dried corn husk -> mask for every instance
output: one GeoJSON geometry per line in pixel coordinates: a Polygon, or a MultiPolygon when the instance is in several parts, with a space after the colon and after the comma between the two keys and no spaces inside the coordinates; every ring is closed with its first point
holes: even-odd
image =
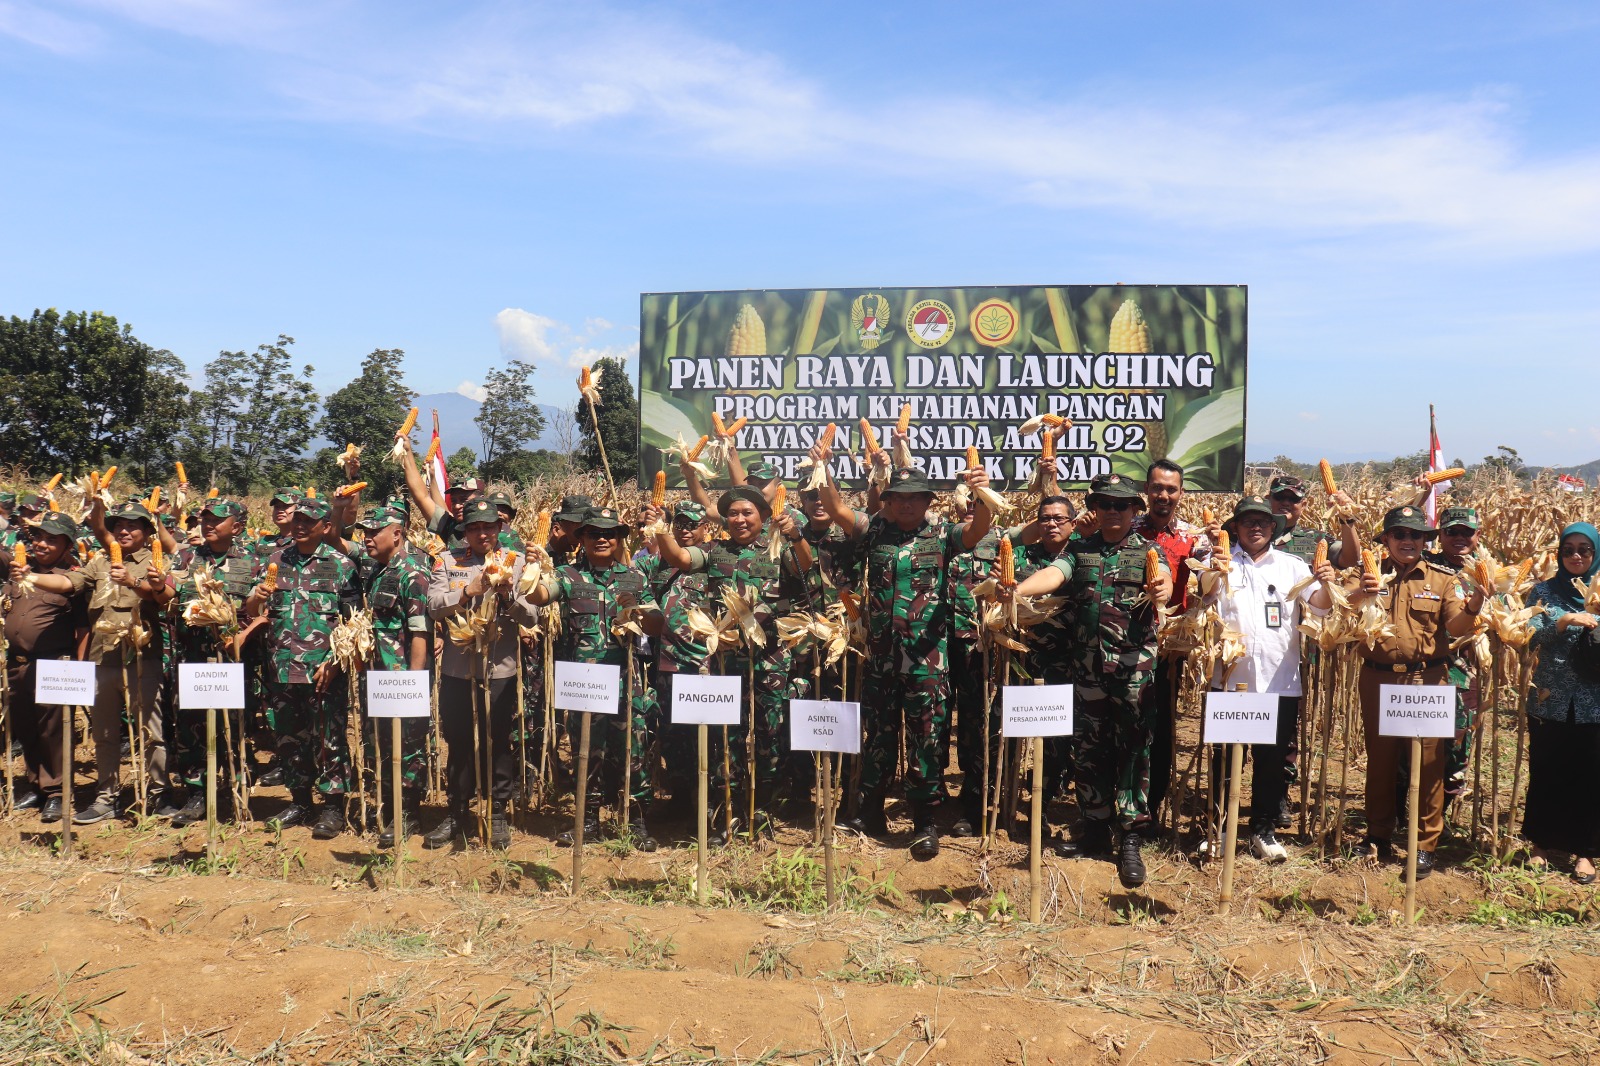
{"type": "Polygon", "coordinates": [[[346,674],[353,674],[361,669],[369,660],[375,649],[375,638],[370,610],[362,609],[354,612],[338,624],[330,634],[330,647],[334,658],[346,674]]]}
{"type": "Polygon", "coordinates": [[[389,453],[389,458],[395,461],[399,461],[411,445],[409,436],[416,424],[419,412],[418,408],[412,407],[397,432],[395,442],[389,453]]]}
{"type": "Polygon", "coordinates": [[[590,404],[594,406],[602,406],[600,387],[603,375],[603,369],[596,370],[589,366],[585,366],[580,371],[578,382],[581,395],[590,404]]]}

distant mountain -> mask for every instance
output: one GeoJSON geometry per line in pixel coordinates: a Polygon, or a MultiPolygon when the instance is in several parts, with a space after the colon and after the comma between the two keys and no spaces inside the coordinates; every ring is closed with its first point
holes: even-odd
{"type": "MultiPolygon", "coordinates": [[[[419,395],[413,403],[419,408],[418,424],[414,436],[418,452],[425,451],[431,438],[433,410],[438,412],[442,451],[448,456],[463,446],[469,448],[476,454],[481,450],[482,442],[475,420],[480,407],[480,402],[455,392],[419,395]]],[[[530,450],[555,449],[559,446],[550,429],[557,407],[540,404],[540,408],[546,419],[546,431],[540,438],[529,445],[530,450]]],[[[313,453],[332,443],[318,437],[309,444],[308,451],[313,453]]]]}

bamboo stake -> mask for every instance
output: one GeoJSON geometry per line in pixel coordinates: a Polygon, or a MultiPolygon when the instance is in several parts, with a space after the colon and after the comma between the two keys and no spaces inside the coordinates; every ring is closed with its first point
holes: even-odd
{"type": "Polygon", "coordinates": [[[756,760],[757,734],[756,707],[754,685],[754,651],[747,657],[747,683],[749,687],[749,701],[750,717],[747,730],[748,780],[748,796],[747,808],[749,816],[749,836],[752,843],[757,840],[756,811],[756,760]]]}
{"type": "Polygon", "coordinates": [[[1357,670],[1352,657],[1347,658],[1344,668],[1342,682],[1338,690],[1339,706],[1343,732],[1334,844],[1335,854],[1342,853],[1344,839],[1345,819],[1348,794],[1348,772],[1352,756],[1352,721],[1356,714],[1358,697],[1353,695],[1353,687],[1358,683],[1357,670]]]}
{"type": "Polygon", "coordinates": [[[1491,768],[1490,803],[1490,852],[1498,856],[1501,843],[1499,798],[1500,776],[1500,694],[1502,671],[1501,661],[1504,653],[1503,644],[1492,637],[1492,709],[1490,762],[1491,768]]]}
{"type": "Polygon", "coordinates": [[[580,716],[580,747],[578,759],[579,783],[576,789],[575,818],[573,840],[573,859],[571,892],[575,897],[581,889],[582,875],[582,857],[584,841],[584,824],[586,809],[588,777],[591,743],[591,713],[579,712],[580,716]]]}
{"type": "Polygon", "coordinates": [[[589,410],[595,431],[595,437],[602,463],[609,491],[609,502],[615,504],[617,498],[617,492],[608,461],[601,429],[593,400],[586,395],[585,400],[589,410]]]}
{"type": "Polygon", "coordinates": [[[624,684],[625,701],[623,709],[623,751],[624,765],[618,811],[619,822],[617,833],[630,831],[632,760],[633,718],[634,646],[631,634],[624,634],[626,648],[626,676],[624,684]]]}
{"type": "Polygon", "coordinates": [[[1422,760],[1422,739],[1414,736],[1410,742],[1410,773],[1408,785],[1408,852],[1405,870],[1405,916],[1407,924],[1414,924],[1416,909],[1416,884],[1419,829],[1420,783],[1422,760]]]}
{"type": "MultiPolygon", "coordinates": [[[[380,835],[385,830],[385,802],[382,771],[383,760],[381,742],[380,725],[378,719],[372,719],[374,756],[372,769],[373,785],[377,830],[380,835]]],[[[359,716],[359,704],[356,710],[359,716]]]]}
{"type": "Polygon", "coordinates": [[[1519,650],[1519,666],[1517,688],[1513,695],[1513,705],[1517,718],[1517,732],[1511,796],[1507,814],[1507,838],[1501,860],[1509,859],[1517,837],[1516,825],[1520,808],[1520,799],[1523,774],[1523,762],[1527,733],[1526,695],[1530,681],[1533,656],[1531,648],[1525,646],[1519,650]]]}
{"type": "MultiPolygon", "coordinates": [[[[358,681],[353,670],[346,670],[347,690],[347,707],[355,714],[353,750],[358,800],[359,834],[364,834],[369,823],[364,734],[361,721],[358,681]]],[[[347,743],[351,731],[347,725],[347,743]]]]}
{"type": "Polygon", "coordinates": [[[485,643],[481,651],[483,702],[484,747],[482,748],[484,763],[483,792],[481,799],[481,842],[488,848],[492,829],[492,815],[494,783],[492,700],[492,681],[489,660],[489,647],[485,643]]]}
{"type": "MultiPolygon", "coordinates": [[[[1032,759],[1032,790],[1030,798],[1030,921],[1037,926],[1042,920],[1042,864],[1044,769],[1044,737],[1032,737],[1030,746],[1032,759]]],[[[1042,685],[1042,677],[1034,682],[1042,685]]]]}
{"type": "MultiPolygon", "coordinates": [[[[1302,838],[1308,838],[1310,829],[1310,776],[1309,772],[1310,750],[1310,725],[1321,701],[1332,696],[1319,683],[1304,685],[1304,698],[1297,728],[1298,739],[1297,748],[1300,761],[1298,769],[1300,799],[1299,834],[1302,838]]],[[[1301,637],[1301,663],[1307,663],[1315,655],[1315,668],[1308,672],[1308,680],[1320,681],[1325,677],[1328,652],[1324,652],[1310,639],[1301,637]]]]}
{"type": "Polygon", "coordinates": [[[217,764],[217,710],[209,707],[205,712],[206,716],[206,775],[205,779],[206,835],[205,851],[207,858],[214,858],[217,827],[217,793],[216,786],[217,764]]]}
{"type": "Polygon", "coordinates": [[[708,813],[709,791],[709,727],[702,723],[697,726],[697,853],[696,882],[697,902],[704,907],[708,902],[708,813]]]}
{"type": "Polygon", "coordinates": [[[1219,896],[1219,914],[1228,915],[1231,906],[1238,835],[1238,821],[1240,802],[1240,781],[1242,776],[1244,745],[1234,743],[1228,745],[1228,773],[1226,819],[1222,845],[1222,878],[1219,896]]]}
{"type": "MultiPolygon", "coordinates": [[[[982,811],[979,831],[981,835],[980,850],[987,851],[992,840],[991,827],[991,790],[990,786],[991,754],[990,731],[992,727],[992,706],[994,698],[994,690],[992,670],[992,648],[986,642],[982,650],[982,687],[984,704],[982,722],[982,811]]],[[[963,788],[968,787],[964,781],[963,788]]]]}
{"type": "MultiPolygon", "coordinates": [[[[1483,801],[1482,774],[1486,705],[1484,699],[1480,699],[1473,725],[1473,797],[1471,837],[1475,849],[1481,847],[1483,826],[1483,801]]],[[[1484,678],[1488,672],[1480,663],[1476,671],[1479,684],[1480,697],[1485,697],[1487,686],[1484,678]]]]}
{"type": "Polygon", "coordinates": [[[403,876],[403,868],[406,856],[406,833],[402,792],[402,721],[397,717],[391,719],[392,797],[392,817],[393,823],[395,888],[401,887],[403,876]]]}
{"type": "Polygon", "coordinates": [[[65,720],[62,738],[62,781],[63,799],[61,821],[61,857],[70,860],[73,856],[73,840],[72,821],[75,814],[74,795],[74,778],[73,743],[76,724],[77,707],[62,707],[61,712],[65,720]]]}
{"type": "Polygon", "coordinates": [[[525,704],[524,651],[519,634],[516,644],[516,668],[515,683],[516,715],[515,719],[518,724],[519,805],[524,815],[529,813],[532,805],[528,773],[527,749],[526,745],[528,720],[525,704]]]}
{"type": "Polygon", "coordinates": [[[833,789],[834,774],[832,753],[822,753],[820,758],[821,794],[820,812],[822,825],[822,838],[824,857],[825,889],[826,906],[830,911],[836,904],[836,870],[834,850],[834,812],[836,806],[833,789]]]}

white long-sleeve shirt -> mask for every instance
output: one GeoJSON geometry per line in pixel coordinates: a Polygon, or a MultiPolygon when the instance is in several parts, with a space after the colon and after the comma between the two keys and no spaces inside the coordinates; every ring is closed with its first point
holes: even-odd
{"type": "MultiPolygon", "coordinates": [[[[1289,697],[1302,695],[1299,624],[1305,609],[1319,616],[1327,612],[1309,603],[1321,584],[1312,581],[1291,602],[1288,591],[1312,575],[1308,565],[1298,558],[1271,547],[1258,561],[1236,546],[1232,550],[1232,568],[1228,576],[1229,594],[1221,597],[1218,610],[1225,625],[1239,632],[1247,652],[1226,676],[1226,687],[1230,690],[1243,683],[1249,692],[1267,692],[1289,697]],[[1268,626],[1268,603],[1274,601],[1280,604],[1280,624],[1275,628],[1268,626]]],[[[1221,670],[1212,680],[1215,687],[1224,684],[1221,670]]]]}

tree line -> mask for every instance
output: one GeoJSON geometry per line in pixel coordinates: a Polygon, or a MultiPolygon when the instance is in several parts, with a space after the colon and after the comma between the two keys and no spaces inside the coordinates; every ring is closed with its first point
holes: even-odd
{"type": "MultiPolygon", "coordinates": [[[[131,327],[102,312],[60,312],[53,308],[0,320],[0,392],[12,400],[0,409],[0,464],[47,476],[59,471],[74,476],[116,464],[138,482],[158,483],[170,478],[176,462],[182,462],[195,484],[239,495],[287,483],[335,486],[343,480],[336,457],[348,442],[362,447],[369,499],[400,487],[399,467],[380,461],[417,394],[405,382],[404,349],[379,347],[366,356],[355,379],[322,398],[311,382],[314,367],[295,363],[292,337],[283,334],[251,351],[221,351],[192,381],[178,356],[137,339],[131,327]],[[312,451],[310,442],[319,435],[334,445],[312,451]]],[[[451,476],[515,482],[600,469],[595,427],[581,398],[556,420],[557,449],[531,448],[548,427],[532,386],[534,365],[516,358],[485,373],[486,396],[475,419],[481,443],[478,450],[462,447],[446,458],[451,476]]],[[[614,475],[620,481],[637,474],[637,418],[635,393],[621,361],[602,357],[594,366],[604,369],[599,422],[614,475]]],[[[429,434],[425,414],[416,441],[425,449],[429,434]]]]}

